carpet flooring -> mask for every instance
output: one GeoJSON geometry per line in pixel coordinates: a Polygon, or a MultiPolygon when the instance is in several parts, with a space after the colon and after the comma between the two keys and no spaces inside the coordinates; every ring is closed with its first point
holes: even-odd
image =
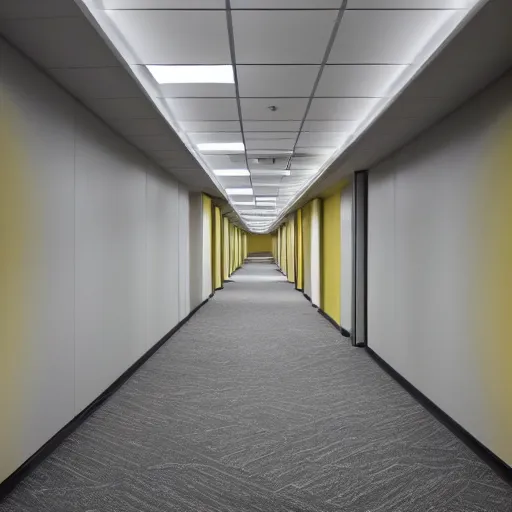
{"type": "Polygon", "coordinates": [[[0,505],[0,512],[165,512],[169,511],[200,512],[328,512],[332,511],[381,512],[512,512],[512,488],[498,477],[465,446],[372,361],[363,349],[354,349],[283,277],[272,263],[247,264],[219,292],[110,399],[37,468],[0,505]]]}

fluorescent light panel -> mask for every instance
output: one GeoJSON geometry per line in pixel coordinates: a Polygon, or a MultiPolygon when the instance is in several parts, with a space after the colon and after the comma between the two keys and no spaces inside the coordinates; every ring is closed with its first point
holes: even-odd
{"type": "Polygon", "coordinates": [[[232,65],[196,66],[193,65],[189,66],[178,65],[174,66],[162,65],[149,65],[147,68],[156,81],[160,84],[179,84],[187,83],[191,84],[196,83],[221,83],[234,84],[234,75],[232,65]]]}
{"type": "Polygon", "coordinates": [[[225,177],[233,177],[246,176],[250,176],[250,172],[246,169],[219,169],[213,171],[216,176],[225,177]]]}
{"type": "Polygon", "coordinates": [[[237,201],[233,202],[233,205],[240,206],[254,206],[255,204],[254,202],[246,201],[248,202],[242,201],[235,202],[237,201]]]}
{"type": "Polygon", "coordinates": [[[241,152],[245,151],[245,145],[241,142],[234,142],[230,143],[203,143],[197,144],[197,148],[201,151],[232,151],[241,152]]]}

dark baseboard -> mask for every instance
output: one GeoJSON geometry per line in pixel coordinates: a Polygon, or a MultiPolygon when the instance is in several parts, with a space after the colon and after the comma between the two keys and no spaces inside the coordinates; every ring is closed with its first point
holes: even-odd
{"type": "Polygon", "coordinates": [[[153,355],[203,306],[207,303],[209,299],[207,299],[195,308],[167,334],[134,363],[112,384],[98,397],[59,431],[13,473],[7,479],[0,483],[0,502],[31,472],[45,459],[71,434],[97,409],[108,399],[153,355]]]}
{"type": "Polygon", "coordinates": [[[439,421],[443,424],[467,446],[499,476],[511,485],[512,483],[512,468],[479,441],[452,418],[442,410],[412,384],[394,369],[369,347],[366,347],[366,351],[379,366],[394,379],[411,395],[439,421]]]}
{"type": "Polygon", "coordinates": [[[342,327],[341,328],[341,333],[343,337],[351,338],[351,332],[346,329],[342,327]]]}
{"type": "Polygon", "coordinates": [[[318,313],[320,314],[332,324],[336,329],[336,330],[341,331],[341,326],[331,317],[324,311],[320,308],[318,308],[318,313]]]}
{"type": "Polygon", "coordinates": [[[319,309],[319,307],[313,303],[313,302],[310,296],[303,291],[302,292],[304,296],[311,304],[313,308],[318,309],[319,309]]]}

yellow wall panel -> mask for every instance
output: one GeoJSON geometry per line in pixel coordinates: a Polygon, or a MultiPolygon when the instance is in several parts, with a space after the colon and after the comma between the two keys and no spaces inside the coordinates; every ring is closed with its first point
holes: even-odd
{"type": "Polygon", "coordinates": [[[223,270],[222,269],[222,221],[221,212],[219,207],[214,207],[214,240],[213,244],[214,250],[214,258],[213,277],[215,290],[221,288],[223,280],[222,277],[223,270]]]}
{"type": "Polygon", "coordinates": [[[338,192],[323,200],[321,231],[321,309],[339,324],[341,323],[341,215],[340,211],[341,205],[341,192],[338,192]]]}
{"type": "Polygon", "coordinates": [[[303,257],[303,288],[306,293],[310,292],[309,287],[310,287],[311,265],[311,203],[309,203],[303,208],[302,219],[302,235],[303,257]]]}
{"type": "Polygon", "coordinates": [[[223,280],[225,280],[229,277],[230,273],[230,248],[229,239],[230,235],[229,224],[229,220],[225,217],[221,220],[223,220],[223,280]]]}
{"type": "Polygon", "coordinates": [[[272,252],[272,236],[268,234],[269,235],[260,235],[251,233],[247,235],[248,249],[248,254],[257,253],[268,253],[272,252]]]}
{"type": "Polygon", "coordinates": [[[296,286],[298,290],[303,290],[303,254],[302,231],[303,230],[302,223],[302,209],[298,209],[296,216],[296,238],[295,242],[296,250],[296,259],[297,271],[296,269],[297,281],[296,286]]]}
{"type": "Polygon", "coordinates": [[[287,277],[289,282],[295,283],[295,222],[293,217],[287,222],[287,277]]]}

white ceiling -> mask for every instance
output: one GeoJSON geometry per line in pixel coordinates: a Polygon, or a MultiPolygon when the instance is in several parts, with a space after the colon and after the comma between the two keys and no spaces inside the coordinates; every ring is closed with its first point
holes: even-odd
{"type": "MultiPolygon", "coordinates": [[[[146,153],[185,182],[206,184],[198,175],[202,165],[211,177],[217,169],[250,169],[250,177],[220,177],[212,180],[221,188],[252,187],[255,195],[277,197],[275,218],[305,185],[327,166],[374,116],[379,114],[467,13],[477,0],[82,0],[76,0],[90,19],[85,18],[72,0],[3,0],[0,6],[0,27],[5,36],[40,64],[61,83],[146,153]],[[147,65],[233,65],[236,84],[158,84],[146,69],[147,65]],[[214,142],[245,142],[245,154],[201,154],[196,145],[214,142]]],[[[426,93],[410,99],[392,119],[398,122],[423,115],[426,100],[435,112],[447,105],[426,93]]],[[[251,200],[246,196],[232,196],[234,201],[251,200]]],[[[255,206],[250,211],[264,210],[255,206]]]]}
{"type": "MultiPolygon", "coordinates": [[[[276,193],[278,214],[297,190],[309,180],[345,144],[364,121],[381,110],[387,100],[400,89],[406,73],[419,65],[418,59],[431,39],[450,21],[452,27],[464,16],[473,2],[463,0],[254,0],[96,0],[96,19],[101,20],[102,15],[113,23],[125,41],[127,61],[138,68],[148,65],[234,65],[236,84],[179,84],[159,86],[151,82],[157,96],[163,98],[180,130],[194,151],[197,144],[208,142],[245,142],[246,155],[203,155],[209,170],[249,168],[250,178],[219,177],[223,186],[231,189],[236,182],[253,187],[256,196],[264,188],[267,195],[276,193]],[[269,169],[276,172],[275,180],[269,177],[269,169]],[[266,169],[264,176],[257,172],[262,168],[266,169]],[[282,176],[288,168],[291,176],[282,176]]],[[[414,115],[414,100],[403,116],[414,115]]]]}

